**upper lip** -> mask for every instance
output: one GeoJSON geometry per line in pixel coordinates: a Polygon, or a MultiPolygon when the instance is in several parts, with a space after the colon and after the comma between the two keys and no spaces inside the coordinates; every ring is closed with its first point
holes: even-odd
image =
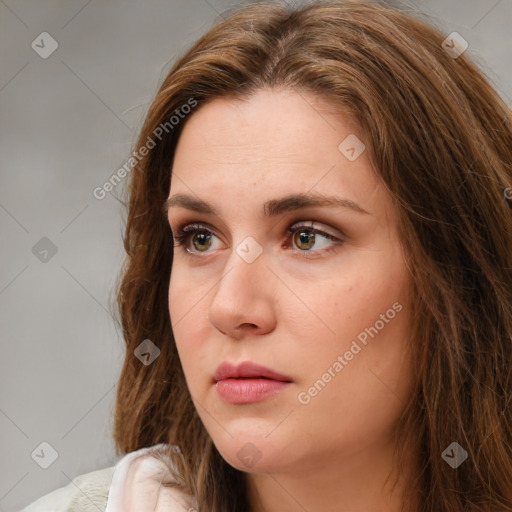
{"type": "Polygon", "coordinates": [[[292,382],[291,378],[268,368],[250,361],[245,361],[237,365],[225,361],[218,366],[214,374],[213,378],[215,382],[229,378],[249,378],[253,377],[255,378],[259,377],[288,382],[292,382]]]}

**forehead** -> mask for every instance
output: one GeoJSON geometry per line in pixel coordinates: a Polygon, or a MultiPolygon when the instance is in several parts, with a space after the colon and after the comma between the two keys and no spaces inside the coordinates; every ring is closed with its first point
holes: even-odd
{"type": "Polygon", "coordinates": [[[211,156],[218,155],[224,164],[250,163],[240,160],[251,154],[257,160],[272,158],[278,159],[291,158],[306,160],[318,160],[319,155],[328,150],[327,158],[338,152],[339,136],[357,133],[362,137],[361,132],[354,119],[346,115],[335,114],[333,105],[328,104],[325,100],[310,93],[285,90],[265,90],[257,90],[250,98],[242,100],[228,97],[211,100],[194,112],[186,122],[176,149],[175,162],[183,158],[186,149],[193,149],[195,154],[185,154],[187,160],[207,154],[211,156]]]}
{"type": "Polygon", "coordinates": [[[312,191],[326,195],[352,195],[353,199],[374,190],[377,184],[365,151],[356,160],[350,161],[339,149],[340,144],[349,137],[355,137],[362,142],[365,138],[357,123],[350,116],[335,113],[333,106],[310,93],[289,91],[260,90],[248,99],[223,98],[215,99],[201,106],[187,119],[176,148],[172,169],[171,193],[193,193],[200,196],[216,194],[220,198],[226,199],[225,193],[248,199],[312,191]]]}

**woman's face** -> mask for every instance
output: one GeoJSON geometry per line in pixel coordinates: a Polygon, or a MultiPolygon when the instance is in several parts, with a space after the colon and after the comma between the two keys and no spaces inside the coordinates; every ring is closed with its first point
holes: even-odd
{"type": "Polygon", "coordinates": [[[173,164],[169,199],[187,195],[187,201],[171,201],[169,219],[175,240],[181,227],[199,224],[174,251],[169,293],[169,307],[172,326],[186,380],[198,413],[221,455],[233,466],[247,473],[297,471],[348,460],[371,462],[371,454],[391,446],[394,427],[411,389],[412,376],[405,348],[408,333],[410,281],[401,250],[389,194],[373,173],[363,145],[365,135],[346,117],[333,116],[316,96],[297,92],[260,90],[246,102],[220,98],[204,105],[189,118],[180,137],[173,164]],[[218,366],[225,362],[235,365],[249,361],[278,373],[280,378],[259,369],[215,376],[218,366]]]}

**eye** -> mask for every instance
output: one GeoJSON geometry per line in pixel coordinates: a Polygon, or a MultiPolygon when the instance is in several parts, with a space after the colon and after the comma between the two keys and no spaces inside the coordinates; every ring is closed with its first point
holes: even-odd
{"type": "MultiPolygon", "coordinates": [[[[291,226],[287,231],[291,234],[292,241],[295,246],[299,248],[300,252],[329,252],[335,250],[337,245],[343,244],[342,240],[326,232],[313,227],[313,222],[309,225],[304,224],[291,226]],[[322,241],[323,238],[323,245],[321,242],[319,250],[311,251],[311,249],[316,245],[318,245],[318,241],[322,241]],[[326,241],[330,241],[331,243],[326,243],[326,241]]],[[[308,255],[307,257],[312,257],[308,255]]]]}
{"type": "MultiPolygon", "coordinates": [[[[292,245],[298,253],[322,253],[334,251],[343,241],[335,236],[314,227],[312,221],[310,225],[302,224],[296,224],[288,228],[287,233],[289,233],[292,241],[292,245]],[[312,250],[315,246],[316,250],[312,250]]],[[[174,237],[174,247],[182,247],[184,251],[191,255],[197,255],[197,253],[207,253],[213,246],[213,240],[217,237],[211,229],[203,224],[195,223],[179,227],[174,237]],[[191,241],[194,249],[189,248],[191,241]]],[[[300,255],[307,258],[316,257],[318,254],[310,255],[302,254],[300,255]]],[[[289,247],[288,243],[285,248],[289,247]]]]}
{"type": "Polygon", "coordinates": [[[191,238],[194,246],[199,252],[206,252],[212,245],[212,236],[215,236],[212,231],[202,224],[190,224],[179,228],[174,238],[174,247],[177,247],[187,245],[184,249],[188,252],[194,252],[189,250],[188,245],[191,238]]]}

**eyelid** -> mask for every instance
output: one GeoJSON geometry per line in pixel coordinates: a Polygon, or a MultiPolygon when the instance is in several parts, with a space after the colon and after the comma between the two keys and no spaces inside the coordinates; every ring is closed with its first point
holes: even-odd
{"type": "MultiPolygon", "coordinates": [[[[286,231],[288,233],[290,229],[302,227],[309,228],[322,234],[336,238],[345,238],[346,234],[341,229],[337,228],[338,234],[330,232],[330,228],[324,224],[311,220],[299,220],[290,224],[286,231]],[[321,227],[325,225],[325,228],[321,227]]],[[[220,238],[217,229],[207,222],[199,221],[185,221],[178,224],[175,230],[176,234],[182,231],[192,231],[195,229],[199,230],[204,229],[212,232],[216,236],[220,238]]],[[[174,232],[171,226],[171,231],[174,232]]]]}
{"type": "Polygon", "coordinates": [[[309,228],[325,236],[336,238],[344,238],[345,234],[339,229],[340,234],[336,234],[331,232],[329,227],[322,223],[319,223],[315,221],[307,220],[309,221],[298,221],[291,224],[289,228],[287,228],[287,232],[294,228],[301,228],[299,227],[309,228]]]}
{"type": "Polygon", "coordinates": [[[184,231],[193,233],[194,231],[205,230],[210,231],[219,238],[221,238],[216,230],[213,226],[206,222],[196,222],[184,222],[178,225],[176,231],[177,235],[178,234],[184,231]]]}
{"type": "MultiPolygon", "coordinates": [[[[320,231],[327,235],[337,238],[346,238],[347,234],[339,227],[335,228],[329,227],[327,223],[323,221],[315,221],[310,218],[299,218],[293,222],[288,221],[289,227],[286,231],[292,227],[304,226],[320,231]]],[[[207,229],[220,238],[218,230],[212,225],[206,221],[184,220],[185,221],[178,222],[175,231],[177,233],[187,228],[207,229]]],[[[172,226],[170,226],[173,233],[172,226]]]]}

